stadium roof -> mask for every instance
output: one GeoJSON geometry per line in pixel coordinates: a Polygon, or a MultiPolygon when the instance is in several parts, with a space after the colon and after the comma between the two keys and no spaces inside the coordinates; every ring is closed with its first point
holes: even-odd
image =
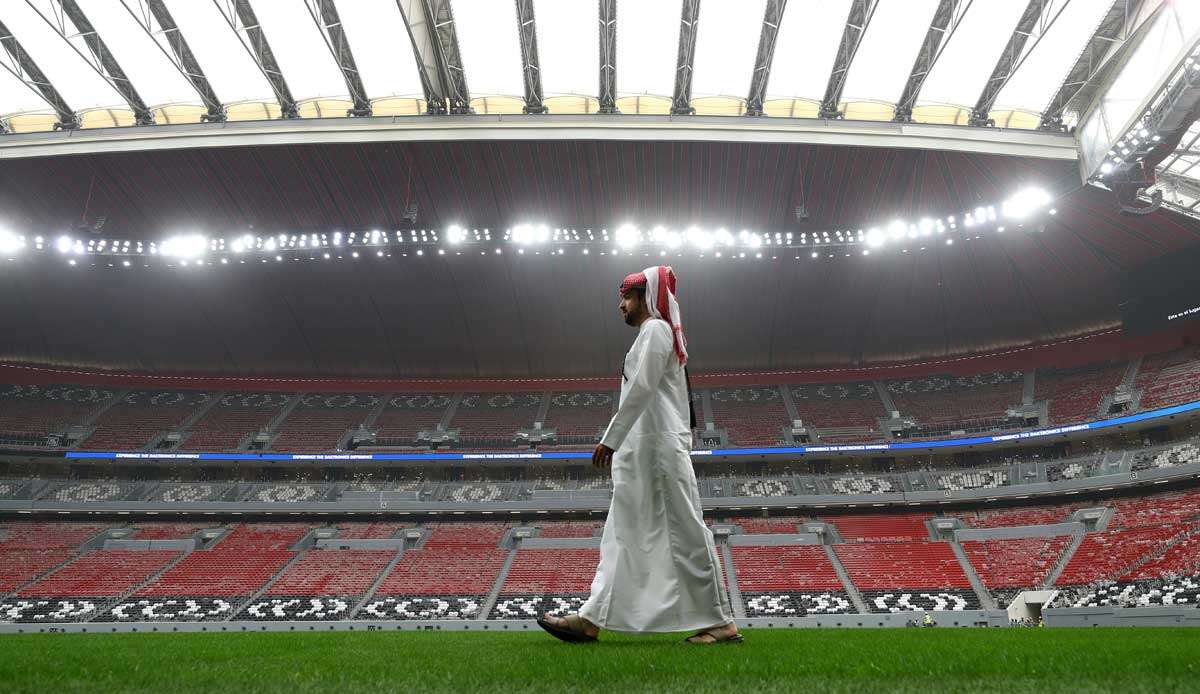
{"type": "Polygon", "coordinates": [[[1153,0],[826,0],[818,3],[769,0],[690,0],[682,3],[635,0],[431,0],[340,0],[14,0],[0,4],[0,114],[14,132],[46,130],[73,113],[84,128],[132,125],[136,122],[195,123],[205,116],[235,120],[275,118],[294,109],[300,117],[343,116],[349,111],[400,116],[426,113],[431,94],[445,99],[452,111],[459,96],[478,113],[516,113],[543,103],[552,114],[596,113],[610,96],[620,113],[738,115],[758,106],[769,116],[813,117],[837,110],[847,119],[874,120],[911,119],[916,122],[963,125],[990,119],[1003,128],[1031,128],[1077,118],[1069,101],[1081,85],[1074,77],[1096,43],[1153,0]],[[603,51],[604,38],[615,39],[615,51],[603,51]]]}

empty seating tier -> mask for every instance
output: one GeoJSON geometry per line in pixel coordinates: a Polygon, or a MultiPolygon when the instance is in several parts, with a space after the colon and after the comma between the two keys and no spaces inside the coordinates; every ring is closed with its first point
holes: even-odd
{"type": "Polygon", "coordinates": [[[450,427],[459,429],[459,437],[462,448],[483,447],[512,447],[518,429],[531,429],[541,404],[542,394],[537,392],[519,393],[482,393],[465,395],[459,403],[450,427]]]}
{"type": "Polygon", "coordinates": [[[882,437],[877,428],[879,418],[888,416],[874,384],[868,380],[859,382],[827,384],[799,384],[788,386],[799,418],[807,427],[835,430],[830,435],[820,434],[820,441],[826,443],[848,443],[873,440],[882,437]]]}
{"type": "Polygon", "coordinates": [[[303,452],[314,452],[335,450],[343,436],[363,423],[379,403],[379,396],[365,393],[349,394],[337,394],[322,393],[305,395],[298,404],[277,427],[277,436],[270,446],[275,450],[303,452]]]}
{"type": "Polygon", "coordinates": [[[125,395],[115,404],[110,407],[94,422],[95,430],[81,444],[81,448],[93,450],[137,450],[150,445],[156,436],[178,427],[210,399],[210,394],[202,391],[133,391],[125,395]]]}
{"type": "Polygon", "coordinates": [[[716,426],[726,430],[731,444],[743,446],[776,446],[783,442],[783,429],[789,425],[789,417],[779,389],[771,387],[712,388],[709,393],[713,419],[716,426]]]}
{"type": "Polygon", "coordinates": [[[544,428],[555,430],[558,444],[562,446],[577,446],[584,447],[595,444],[599,439],[599,435],[607,426],[615,410],[617,394],[612,392],[561,392],[552,394],[544,428]]]}
{"type": "Polygon", "coordinates": [[[1087,584],[1100,579],[1114,579],[1130,568],[1137,562],[1162,550],[1170,540],[1184,532],[1185,528],[1181,526],[1148,527],[1090,533],[1085,537],[1056,581],[1055,586],[1067,586],[1087,584]]]}
{"type": "Polygon", "coordinates": [[[966,525],[973,528],[990,528],[1050,524],[1064,522],[1069,519],[1072,508],[1064,505],[1042,505],[1025,507],[988,509],[959,514],[966,525]]]}
{"type": "Polygon", "coordinates": [[[1049,423],[1054,425],[1069,424],[1097,418],[1102,399],[1113,391],[1124,375],[1127,363],[1115,363],[1091,365],[1077,369],[1037,372],[1035,384],[1035,401],[1048,400],[1049,423]]]}
{"type": "Polygon", "coordinates": [[[115,598],[133,589],[166,566],[180,554],[176,551],[164,550],[134,551],[127,550],[98,550],[85,554],[18,592],[19,597],[68,597],[115,598]]]}
{"type": "Polygon", "coordinates": [[[1154,409],[1200,399],[1200,349],[1195,347],[1146,357],[1141,364],[1134,388],[1141,391],[1139,404],[1141,409],[1154,409]]]}
{"type": "Polygon", "coordinates": [[[360,596],[366,593],[379,575],[396,554],[394,550],[335,550],[313,549],[307,551],[288,566],[263,594],[269,596],[292,596],[337,597],[360,596]]]}
{"type": "Polygon", "coordinates": [[[270,393],[240,392],[225,395],[198,420],[188,427],[189,432],[180,445],[181,449],[195,451],[217,451],[236,450],[242,442],[266,427],[282,410],[293,395],[292,393],[270,393]]]}
{"type": "Polygon", "coordinates": [[[424,394],[406,393],[393,395],[374,423],[372,428],[379,443],[386,445],[402,445],[415,444],[421,431],[434,430],[441,421],[452,399],[450,394],[424,394]]]}
{"type": "Polygon", "coordinates": [[[886,387],[902,417],[912,417],[927,434],[946,434],[957,429],[980,428],[980,424],[993,425],[1002,424],[1010,407],[1021,404],[1024,375],[1018,371],[1006,372],[994,372],[965,376],[939,375],[887,382],[886,387]]]}
{"type": "Polygon", "coordinates": [[[38,435],[53,433],[65,433],[69,426],[80,424],[93,412],[110,400],[116,394],[112,389],[84,386],[72,386],[0,385],[0,432],[24,433],[38,435]]]}
{"type": "Polygon", "coordinates": [[[1012,539],[993,539],[977,541],[963,541],[961,545],[981,581],[987,588],[1038,588],[1058,561],[1071,540],[1071,536],[1055,536],[1012,539]]]}
{"type": "Polygon", "coordinates": [[[928,514],[919,513],[915,514],[888,514],[827,516],[822,519],[834,525],[844,542],[868,542],[919,539],[928,537],[929,531],[924,522],[930,518],[928,514]]]}

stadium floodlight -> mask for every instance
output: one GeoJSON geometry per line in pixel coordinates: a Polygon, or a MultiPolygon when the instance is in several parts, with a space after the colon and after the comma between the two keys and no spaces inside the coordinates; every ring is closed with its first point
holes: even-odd
{"type": "Polygon", "coordinates": [[[24,238],[9,230],[0,228],[0,253],[9,254],[13,254],[18,252],[24,248],[25,244],[24,238]]]}
{"type": "Polygon", "coordinates": [[[1023,219],[1049,205],[1052,200],[1051,196],[1044,190],[1033,186],[1019,191],[1003,203],[1002,208],[1004,216],[1013,219],[1023,219]]]}
{"type": "Polygon", "coordinates": [[[55,247],[59,252],[64,254],[70,252],[73,246],[73,242],[71,238],[67,236],[61,236],[56,241],[55,247]]]}
{"type": "Polygon", "coordinates": [[[688,229],[686,233],[686,237],[689,242],[701,249],[707,249],[712,247],[714,240],[712,234],[693,226],[688,229]]]}
{"type": "Polygon", "coordinates": [[[160,253],[172,257],[185,258],[194,258],[204,254],[208,246],[208,240],[201,234],[186,234],[172,237],[164,241],[160,247],[160,253]]]}
{"type": "Polygon", "coordinates": [[[677,249],[682,244],[683,238],[677,231],[671,231],[666,234],[665,242],[668,248],[673,249],[677,249]]]}
{"type": "Polygon", "coordinates": [[[734,242],[734,238],[726,228],[719,228],[715,234],[716,238],[715,240],[725,246],[731,246],[734,242]]]}
{"type": "Polygon", "coordinates": [[[640,240],[638,229],[630,224],[623,224],[616,230],[615,237],[616,243],[623,248],[631,248],[637,246],[640,240]]]}
{"type": "Polygon", "coordinates": [[[882,231],[878,228],[871,228],[867,232],[866,239],[867,244],[871,247],[880,247],[884,242],[886,237],[882,231]]]}
{"type": "Polygon", "coordinates": [[[907,228],[903,221],[897,219],[888,224],[888,236],[894,240],[902,239],[907,230],[907,228]]]}
{"type": "Polygon", "coordinates": [[[514,243],[525,245],[532,243],[534,239],[534,229],[532,225],[526,224],[519,224],[514,226],[511,233],[511,237],[514,243]]]}
{"type": "Polygon", "coordinates": [[[918,228],[922,236],[927,236],[931,234],[934,227],[933,221],[928,218],[922,218],[918,223],[918,228]]]}
{"type": "Polygon", "coordinates": [[[446,233],[447,241],[452,244],[457,244],[465,240],[466,234],[465,230],[460,226],[456,224],[452,224],[448,228],[446,233]]]}

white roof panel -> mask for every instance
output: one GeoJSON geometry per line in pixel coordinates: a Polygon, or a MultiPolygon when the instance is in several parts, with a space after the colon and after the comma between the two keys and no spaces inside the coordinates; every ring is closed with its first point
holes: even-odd
{"type": "Polygon", "coordinates": [[[774,98],[802,97],[819,101],[823,96],[836,55],[852,0],[828,0],[821,2],[802,5],[790,3],[785,10],[777,36],[772,66],[766,93],[774,98]]]}
{"type": "Polygon", "coordinates": [[[694,60],[692,97],[719,95],[746,98],[751,80],[767,0],[704,0],[700,5],[700,11],[694,60]]]}
{"type": "MultiPolygon", "coordinates": [[[[36,11],[24,2],[11,1],[0,3],[0,18],[21,44],[72,108],[78,111],[99,107],[128,108],[121,96],[41,18],[36,11]]],[[[54,17],[47,2],[40,2],[39,7],[52,21],[54,17]]],[[[69,20],[66,25],[68,34],[76,33],[69,20]]]]}
{"type": "Polygon", "coordinates": [[[618,95],[650,94],[670,97],[674,93],[675,73],[677,64],[679,31],[681,19],[681,4],[677,2],[634,0],[618,0],[616,39],[616,87],[618,95]]]}
{"type": "Polygon", "coordinates": [[[254,10],[282,73],[296,101],[325,97],[348,98],[348,89],[335,60],[329,50],[321,33],[302,0],[284,2],[277,1],[253,3],[254,10]]]}
{"type": "Polygon", "coordinates": [[[194,0],[165,0],[166,5],[218,97],[226,104],[244,101],[275,101],[274,94],[264,76],[214,3],[194,0]]]}
{"type": "Polygon", "coordinates": [[[579,94],[596,97],[599,92],[599,29],[597,4],[595,0],[534,0],[534,8],[540,65],[544,96],[579,94]]]}
{"type": "Polygon", "coordinates": [[[918,103],[934,103],[975,106],[1027,4],[1010,0],[974,0],[931,71],[919,95],[918,103]]]}
{"type": "Polygon", "coordinates": [[[937,6],[939,0],[880,0],[859,45],[857,53],[849,71],[842,94],[842,101],[876,100],[894,104],[901,94],[937,6]]]}
{"type": "Polygon", "coordinates": [[[366,91],[371,99],[393,96],[424,96],[415,57],[407,31],[395,0],[355,0],[351,2],[341,2],[337,6],[344,30],[366,91]]]}
{"type": "Polygon", "coordinates": [[[515,4],[511,1],[481,0],[455,0],[452,4],[459,46],[468,89],[473,97],[493,95],[524,96],[520,45],[515,4]]]}

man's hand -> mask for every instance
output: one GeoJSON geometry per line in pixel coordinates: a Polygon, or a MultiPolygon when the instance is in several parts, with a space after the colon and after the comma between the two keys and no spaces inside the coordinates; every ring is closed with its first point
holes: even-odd
{"type": "Polygon", "coordinates": [[[606,468],[611,466],[614,450],[603,444],[598,444],[593,453],[592,462],[595,468],[606,468]]]}

